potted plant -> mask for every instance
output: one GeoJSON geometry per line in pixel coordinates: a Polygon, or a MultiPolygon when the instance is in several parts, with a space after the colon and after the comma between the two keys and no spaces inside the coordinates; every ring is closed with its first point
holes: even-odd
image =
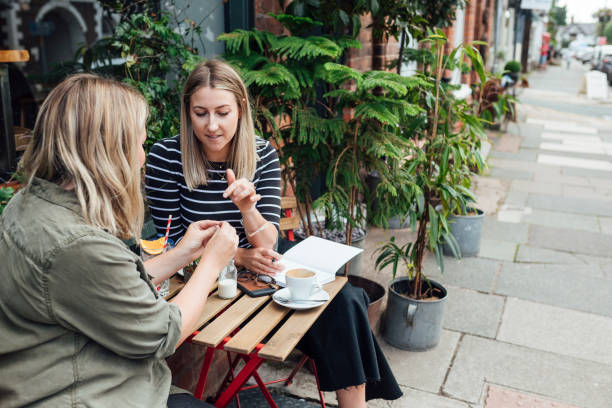
{"type": "MultiPolygon", "coordinates": [[[[226,59],[238,67],[254,99],[255,121],[258,133],[276,146],[281,163],[284,187],[294,192],[300,203],[298,210],[305,236],[313,234],[350,244],[355,244],[354,230],[365,225],[365,212],[360,203],[359,193],[364,191],[359,169],[385,154],[398,155],[401,150],[392,143],[388,144],[391,153],[378,149],[373,149],[370,140],[357,147],[353,142],[357,131],[358,144],[381,128],[380,124],[390,118],[392,122],[381,127],[388,133],[374,137],[373,142],[389,136],[406,102],[382,97],[384,108],[379,112],[372,108],[376,101],[370,98],[369,90],[378,85],[389,87],[394,96],[403,95],[407,89],[403,78],[383,72],[362,74],[336,63],[348,47],[361,47],[351,36],[311,35],[320,25],[309,18],[286,15],[273,16],[294,36],[279,35],[257,30],[238,30],[218,37],[226,42],[226,59]],[[313,182],[319,174],[324,175],[327,189],[317,201],[317,206],[323,210],[325,217],[318,217],[311,194],[313,182]],[[352,78],[359,84],[357,89],[342,89],[352,78]],[[352,189],[349,184],[353,181],[359,185],[352,189]],[[351,108],[356,110],[356,115],[351,115],[351,108]],[[349,142],[352,148],[344,150],[349,142]],[[364,101],[364,106],[354,109],[364,101]],[[354,166],[353,159],[359,160],[354,166]],[[376,120],[376,115],[384,121],[376,120]]],[[[379,304],[384,295],[384,287],[366,279],[351,278],[351,283],[366,290],[372,303],[379,304]]],[[[359,270],[359,260],[350,263],[354,269],[359,270]]],[[[370,316],[378,317],[376,311],[370,316]]]]}
{"type": "Polygon", "coordinates": [[[511,60],[506,63],[504,67],[504,71],[513,81],[515,83],[518,81],[520,72],[521,72],[522,68],[521,63],[515,60],[511,60]]]}
{"type": "Polygon", "coordinates": [[[439,342],[446,291],[442,285],[423,276],[423,260],[427,249],[433,253],[440,269],[444,270],[443,243],[447,244],[456,257],[460,257],[460,251],[449,224],[449,215],[464,213],[475,198],[470,191],[471,165],[480,168],[485,165],[479,152],[480,140],[485,137],[482,121],[477,114],[479,98],[469,101],[455,99],[452,94],[453,87],[442,82],[442,72],[457,63],[462,64],[466,57],[477,75],[480,84],[485,82],[486,76],[480,55],[473,46],[460,46],[452,50],[448,56],[443,55],[447,40],[440,31],[425,38],[423,51],[430,54],[422,70],[417,75],[421,82],[420,90],[424,113],[403,124],[415,137],[409,142],[403,169],[403,185],[410,198],[408,212],[411,225],[417,232],[416,239],[400,247],[393,238],[380,248],[376,264],[379,271],[391,264],[394,279],[390,282],[387,308],[381,320],[381,333],[387,342],[401,349],[426,349],[434,346],[439,342]],[[398,267],[402,263],[407,276],[397,277],[398,267]]]}

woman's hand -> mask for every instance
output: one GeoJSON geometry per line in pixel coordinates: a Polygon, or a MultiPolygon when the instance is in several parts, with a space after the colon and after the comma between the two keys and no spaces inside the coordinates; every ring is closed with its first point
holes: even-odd
{"type": "Polygon", "coordinates": [[[282,271],[284,267],[283,265],[278,263],[282,256],[273,250],[265,248],[252,248],[248,249],[240,249],[240,256],[237,255],[236,260],[237,264],[255,273],[265,274],[273,276],[277,273],[282,271]]]}
{"type": "Polygon", "coordinates": [[[232,169],[227,169],[226,176],[228,184],[228,188],[224,191],[223,196],[225,198],[229,197],[242,213],[251,211],[254,207],[256,202],[260,200],[261,196],[256,193],[254,184],[245,178],[237,179],[232,169]]]}
{"type": "Polygon", "coordinates": [[[199,265],[205,264],[209,265],[217,274],[225,266],[227,265],[234,256],[236,252],[239,239],[235,229],[228,222],[223,222],[213,228],[217,230],[208,241],[202,253],[202,260],[199,265]]]}
{"type": "Polygon", "coordinates": [[[220,221],[202,220],[191,224],[183,237],[179,242],[176,247],[180,252],[187,263],[192,262],[201,256],[209,240],[217,230],[215,227],[219,225],[220,221]]]}

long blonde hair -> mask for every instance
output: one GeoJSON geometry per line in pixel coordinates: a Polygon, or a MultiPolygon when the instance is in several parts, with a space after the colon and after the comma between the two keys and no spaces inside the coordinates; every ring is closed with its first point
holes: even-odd
{"type": "Polygon", "coordinates": [[[141,191],[141,170],[139,164],[139,139],[146,124],[149,109],[145,100],[135,89],[116,81],[89,74],[77,74],[66,79],[52,90],[43,103],[37,117],[32,139],[21,162],[21,167],[31,183],[33,176],[59,184],[73,186],[84,217],[88,224],[101,228],[121,238],[139,237],[143,223],[144,207],[141,191]]]}
{"type": "Polygon", "coordinates": [[[231,142],[229,156],[227,160],[227,167],[233,169],[237,178],[243,178],[252,179],[255,173],[257,159],[254,128],[247,90],[238,73],[226,63],[218,60],[208,60],[197,65],[186,80],[181,101],[181,116],[180,139],[182,156],[183,172],[187,187],[191,190],[207,183],[207,170],[211,168],[210,164],[199,142],[193,132],[193,127],[190,116],[190,108],[191,96],[202,87],[207,87],[226,90],[234,94],[240,115],[237,131],[231,142]]]}

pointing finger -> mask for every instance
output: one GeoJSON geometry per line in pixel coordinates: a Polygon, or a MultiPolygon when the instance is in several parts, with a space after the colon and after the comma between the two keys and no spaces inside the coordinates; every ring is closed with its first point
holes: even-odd
{"type": "Polygon", "coordinates": [[[229,185],[233,184],[236,180],[236,178],[235,174],[232,169],[227,169],[226,172],[226,177],[229,185]]]}

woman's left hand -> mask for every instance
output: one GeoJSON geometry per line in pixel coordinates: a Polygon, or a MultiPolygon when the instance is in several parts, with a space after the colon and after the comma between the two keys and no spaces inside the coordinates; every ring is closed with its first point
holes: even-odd
{"type": "Polygon", "coordinates": [[[229,197],[242,213],[251,211],[254,207],[256,202],[260,200],[261,196],[256,193],[254,184],[245,178],[237,179],[232,169],[227,169],[226,176],[228,183],[228,188],[224,191],[223,196],[225,198],[229,197]]]}
{"type": "Polygon", "coordinates": [[[187,263],[191,262],[200,257],[209,240],[217,230],[216,226],[219,226],[220,222],[211,220],[202,220],[194,222],[190,225],[182,239],[179,242],[176,247],[180,252],[182,258],[187,260],[187,263]]]}

